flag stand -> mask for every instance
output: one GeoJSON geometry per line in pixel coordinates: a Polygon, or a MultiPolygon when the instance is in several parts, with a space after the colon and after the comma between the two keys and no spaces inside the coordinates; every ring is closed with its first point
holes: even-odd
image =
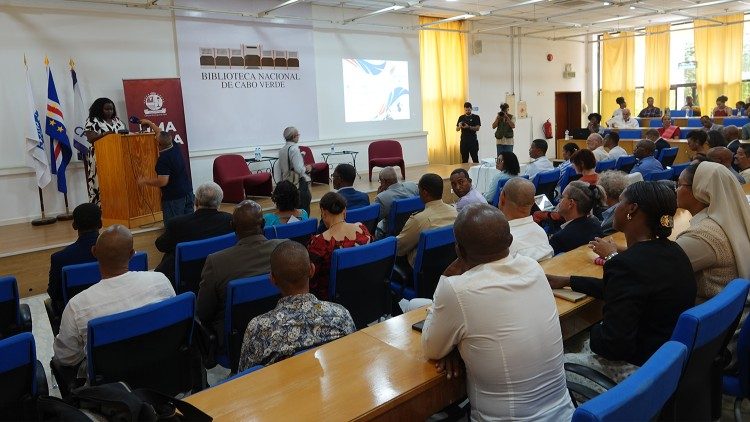
{"type": "Polygon", "coordinates": [[[68,192],[64,193],[65,209],[65,213],[61,214],[60,214],[56,216],[57,220],[64,221],[72,220],[73,219],[73,215],[69,210],[69,206],[67,193],[68,192]]]}
{"type": "Polygon", "coordinates": [[[42,189],[38,187],[38,191],[39,195],[41,211],[41,217],[37,219],[32,220],[31,223],[33,226],[37,226],[53,224],[57,221],[56,217],[45,217],[45,211],[42,192],[42,189]]]}

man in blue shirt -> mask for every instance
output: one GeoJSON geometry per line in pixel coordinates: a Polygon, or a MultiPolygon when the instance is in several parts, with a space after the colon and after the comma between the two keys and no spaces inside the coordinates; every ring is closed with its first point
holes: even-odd
{"type": "Polygon", "coordinates": [[[641,173],[645,180],[648,174],[664,170],[662,164],[654,157],[655,145],[653,141],[647,140],[641,140],[636,145],[633,154],[638,160],[630,172],[631,173],[641,173]]]}
{"type": "Polygon", "coordinates": [[[354,189],[353,184],[357,175],[356,169],[350,164],[338,164],[332,175],[333,188],[346,199],[347,209],[354,209],[366,206],[370,204],[369,196],[365,193],[354,189]]]}

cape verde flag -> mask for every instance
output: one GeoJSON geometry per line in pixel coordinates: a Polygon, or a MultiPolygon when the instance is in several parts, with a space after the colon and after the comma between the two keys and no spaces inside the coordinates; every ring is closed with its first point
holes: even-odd
{"type": "Polygon", "coordinates": [[[52,173],[57,175],[58,192],[67,193],[67,186],[65,174],[67,166],[71,159],[72,151],[64,121],[62,110],[56,89],[51,69],[48,65],[47,69],[48,75],[48,97],[46,111],[46,125],[45,133],[49,136],[51,145],[51,167],[52,173]]]}

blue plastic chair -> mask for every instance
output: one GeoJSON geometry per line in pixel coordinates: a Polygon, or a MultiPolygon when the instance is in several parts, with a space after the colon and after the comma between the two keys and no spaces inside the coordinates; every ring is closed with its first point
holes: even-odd
{"type": "Polygon", "coordinates": [[[179,293],[187,291],[191,291],[197,294],[201,277],[202,270],[206,259],[210,254],[223,250],[236,245],[237,239],[235,233],[229,233],[224,235],[193,241],[177,243],[175,250],[175,262],[174,283],[175,291],[179,293]]]}
{"type": "Polygon", "coordinates": [[[394,265],[396,253],[396,238],[391,236],[381,240],[364,245],[334,250],[331,260],[329,283],[329,300],[340,304],[348,309],[357,328],[363,328],[369,323],[388,313],[391,301],[388,287],[394,265]]]}
{"type": "Polygon", "coordinates": [[[233,280],[227,286],[224,323],[224,354],[217,356],[217,363],[226,368],[230,369],[235,374],[238,368],[244,334],[248,323],[255,317],[270,311],[275,308],[281,295],[279,289],[271,283],[269,275],[265,274],[257,276],[233,280]]]}
{"type": "Polygon", "coordinates": [[[726,127],[732,125],[736,126],[740,128],[745,125],[745,124],[750,123],[750,119],[747,117],[724,117],[722,125],[726,127]]]}
{"type": "Polygon", "coordinates": [[[410,279],[411,285],[407,286],[397,281],[390,281],[391,289],[406,299],[412,299],[416,297],[425,298],[432,298],[438,282],[443,272],[457,257],[455,249],[455,239],[453,225],[421,231],[415,255],[414,265],[410,279]]]}
{"type": "Polygon", "coordinates": [[[626,155],[618,158],[615,165],[616,169],[629,173],[635,165],[637,160],[633,155],[626,155]]]}
{"type": "MultiPolygon", "coordinates": [[[[561,176],[558,182],[558,189],[561,194],[567,186],[577,173],[572,165],[566,168],[561,174],[561,176]]],[[[557,198],[552,199],[555,203],[559,202],[557,198]]]]}
{"type": "Polygon", "coordinates": [[[620,129],[619,131],[620,139],[638,139],[638,140],[642,139],[642,129],[620,129]]]}
{"type": "Polygon", "coordinates": [[[740,332],[736,350],[738,370],[736,374],[723,376],[722,388],[723,394],[735,397],[734,412],[736,421],[741,421],[741,407],[742,401],[746,398],[750,398],[750,318],[746,318],[740,332]]]}
{"type": "Polygon", "coordinates": [[[503,179],[499,180],[497,184],[497,188],[495,192],[495,194],[491,203],[493,206],[497,207],[499,203],[499,198],[503,188],[505,185],[510,179],[511,178],[506,178],[508,179],[503,179]]]}
{"type": "Polygon", "coordinates": [[[681,117],[679,118],[686,117],[687,110],[672,110],[670,111],[670,115],[672,118],[681,117]]]}
{"type": "Polygon", "coordinates": [[[687,138],[688,133],[690,132],[689,128],[685,127],[681,127],[680,129],[680,133],[679,138],[680,139],[686,140],[687,138]]]}
{"type": "Polygon", "coordinates": [[[41,363],[37,361],[34,337],[31,333],[26,332],[0,340],[0,392],[0,414],[4,420],[36,420],[37,416],[34,411],[34,400],[39,396],[48,394],[47,380],[41,363]]]}
{"type": "Polygon", "coordinates": [[[674,147],[669,148],[664,148],[659,152],[659,156],[657,158],[661,163],[664,168],[670,167],[674,162],[676,158],[680,148],[674,147]]]}
{"type": "MultiPolygon", "coordinates": [[[[69,300],[77,294],[100,281],[101,277],[98,262],[91,262],[87,263],[66,266],[62,268],[62,293],[64,304],[67,304],[69,300]]],[[[146,252],[136,252],[130,260],[128,267],[130,271],[148,271],[148,257],[146,252]]]]}
{"type": "Polygon", "coordinates": [[[32,329],[32,319],[29,304],[20,304],[20,299],[16,277],[8,275],[9,276],[0,276],[0,339],[14,335],[23,332],[30,332],[32,329]]]}
{"type": "Polygon", "coordinates": [[[88,333],[86,349],[88,377],[92,386],[106,383],[124,381],[132,388],[150,388],[169,395],[173,395],[191,390],[199,390],[204,386],[195,383],[191,376],[195,359],[191,357],[191,351],[195,309],[195,295],[190,291],[174,297],[131,310],[90,320],[88,324],[88,333]]]}
{"type": "Polygon", "coordinates": [[[687,119],[687,127],[690,128],[697,128],[702,126],[701,122],[700,121],[700,116],[696,117],[692,117],[687,119]]]}
{"type": "Polygon", "coordinates": [[[652,128],[657,128],[662,127],[662,122],[661,118],[652,118],[649,123],[649,127],[652,128]]]}
{"type": "Polygon", "coordinates": [[[549,199],[553,199],[555,190],[560,178],[560,170],[557,168],[550,170],[541,172],[536,174],[532,181],[535,187],[535,195],[546,195],[549,199]]]}
{"type": "Polygon", "coordinates": [[[673,168],[668,168],[664,170],[648,173],[644,175],[644,181],[654,181],[667,180],[671,180],[673,176],[673,168]]]}
{"type": "Polygon", "coordinates": [[[374,235],[380,213],[381,207],[379,203],[374,203],[370,205],[346,211],[346,222],[351,223],[361,223],[365,225],[370,233],[374,235]]]}
{"type": "Polygon", "coordinates": [[[279,225],[269,226],[264,228],[264,234],[267,239],[287,239],[295,241],[307,247],[312,236],[317,233],[318,221],[315,217],[310,219],[279,225]]]}
{"type": "Polygon", "coordinates": [[[614,170],[616,166],[616,160],[614,159],[607,159],[609,160],[604,160],[596,162],[595,170],[597,173],[601,173],[605,171],[612,170],[614,170]]]}
{"type": "Polygon", "coordinates": [[[572,422],[636,421],[654,420],[676,389],[688,354],[686,346],[678,342],[668,341],[659,348],[639,369],[619,384],[605,392],[579,406],[575,411],[572,418],[572,422]]]}
{"type": "Polygon", "coordinates": [[[416,196],[414,197],[394,200],[392,203],[387,222],[389,227],[386,227],[385,233],[388,235],[397,236],[400,232],[408,219],[413,213],[424,210],[425,206],[420,197],[416,196]]]}
{"type": "Polygon", "coordinates": [[[688,161],[687,163],[683,163],[674,165],[671,167],[673,171],[673,173],[672,180],[677,181],[679,177],[679,176],[690,164],[688,161]]]}

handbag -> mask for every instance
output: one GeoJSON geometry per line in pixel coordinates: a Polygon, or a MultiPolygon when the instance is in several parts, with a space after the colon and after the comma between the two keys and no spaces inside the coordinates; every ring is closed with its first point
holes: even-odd
{"type": "Polygon", "coordinates": [[[287,149],[287,158],[288,166],[287,173],[283,179],[290,182],[299,188],[300,176],[299,174],[295,172],[291,164],[290,151],[292,144],[287,149]]]}

